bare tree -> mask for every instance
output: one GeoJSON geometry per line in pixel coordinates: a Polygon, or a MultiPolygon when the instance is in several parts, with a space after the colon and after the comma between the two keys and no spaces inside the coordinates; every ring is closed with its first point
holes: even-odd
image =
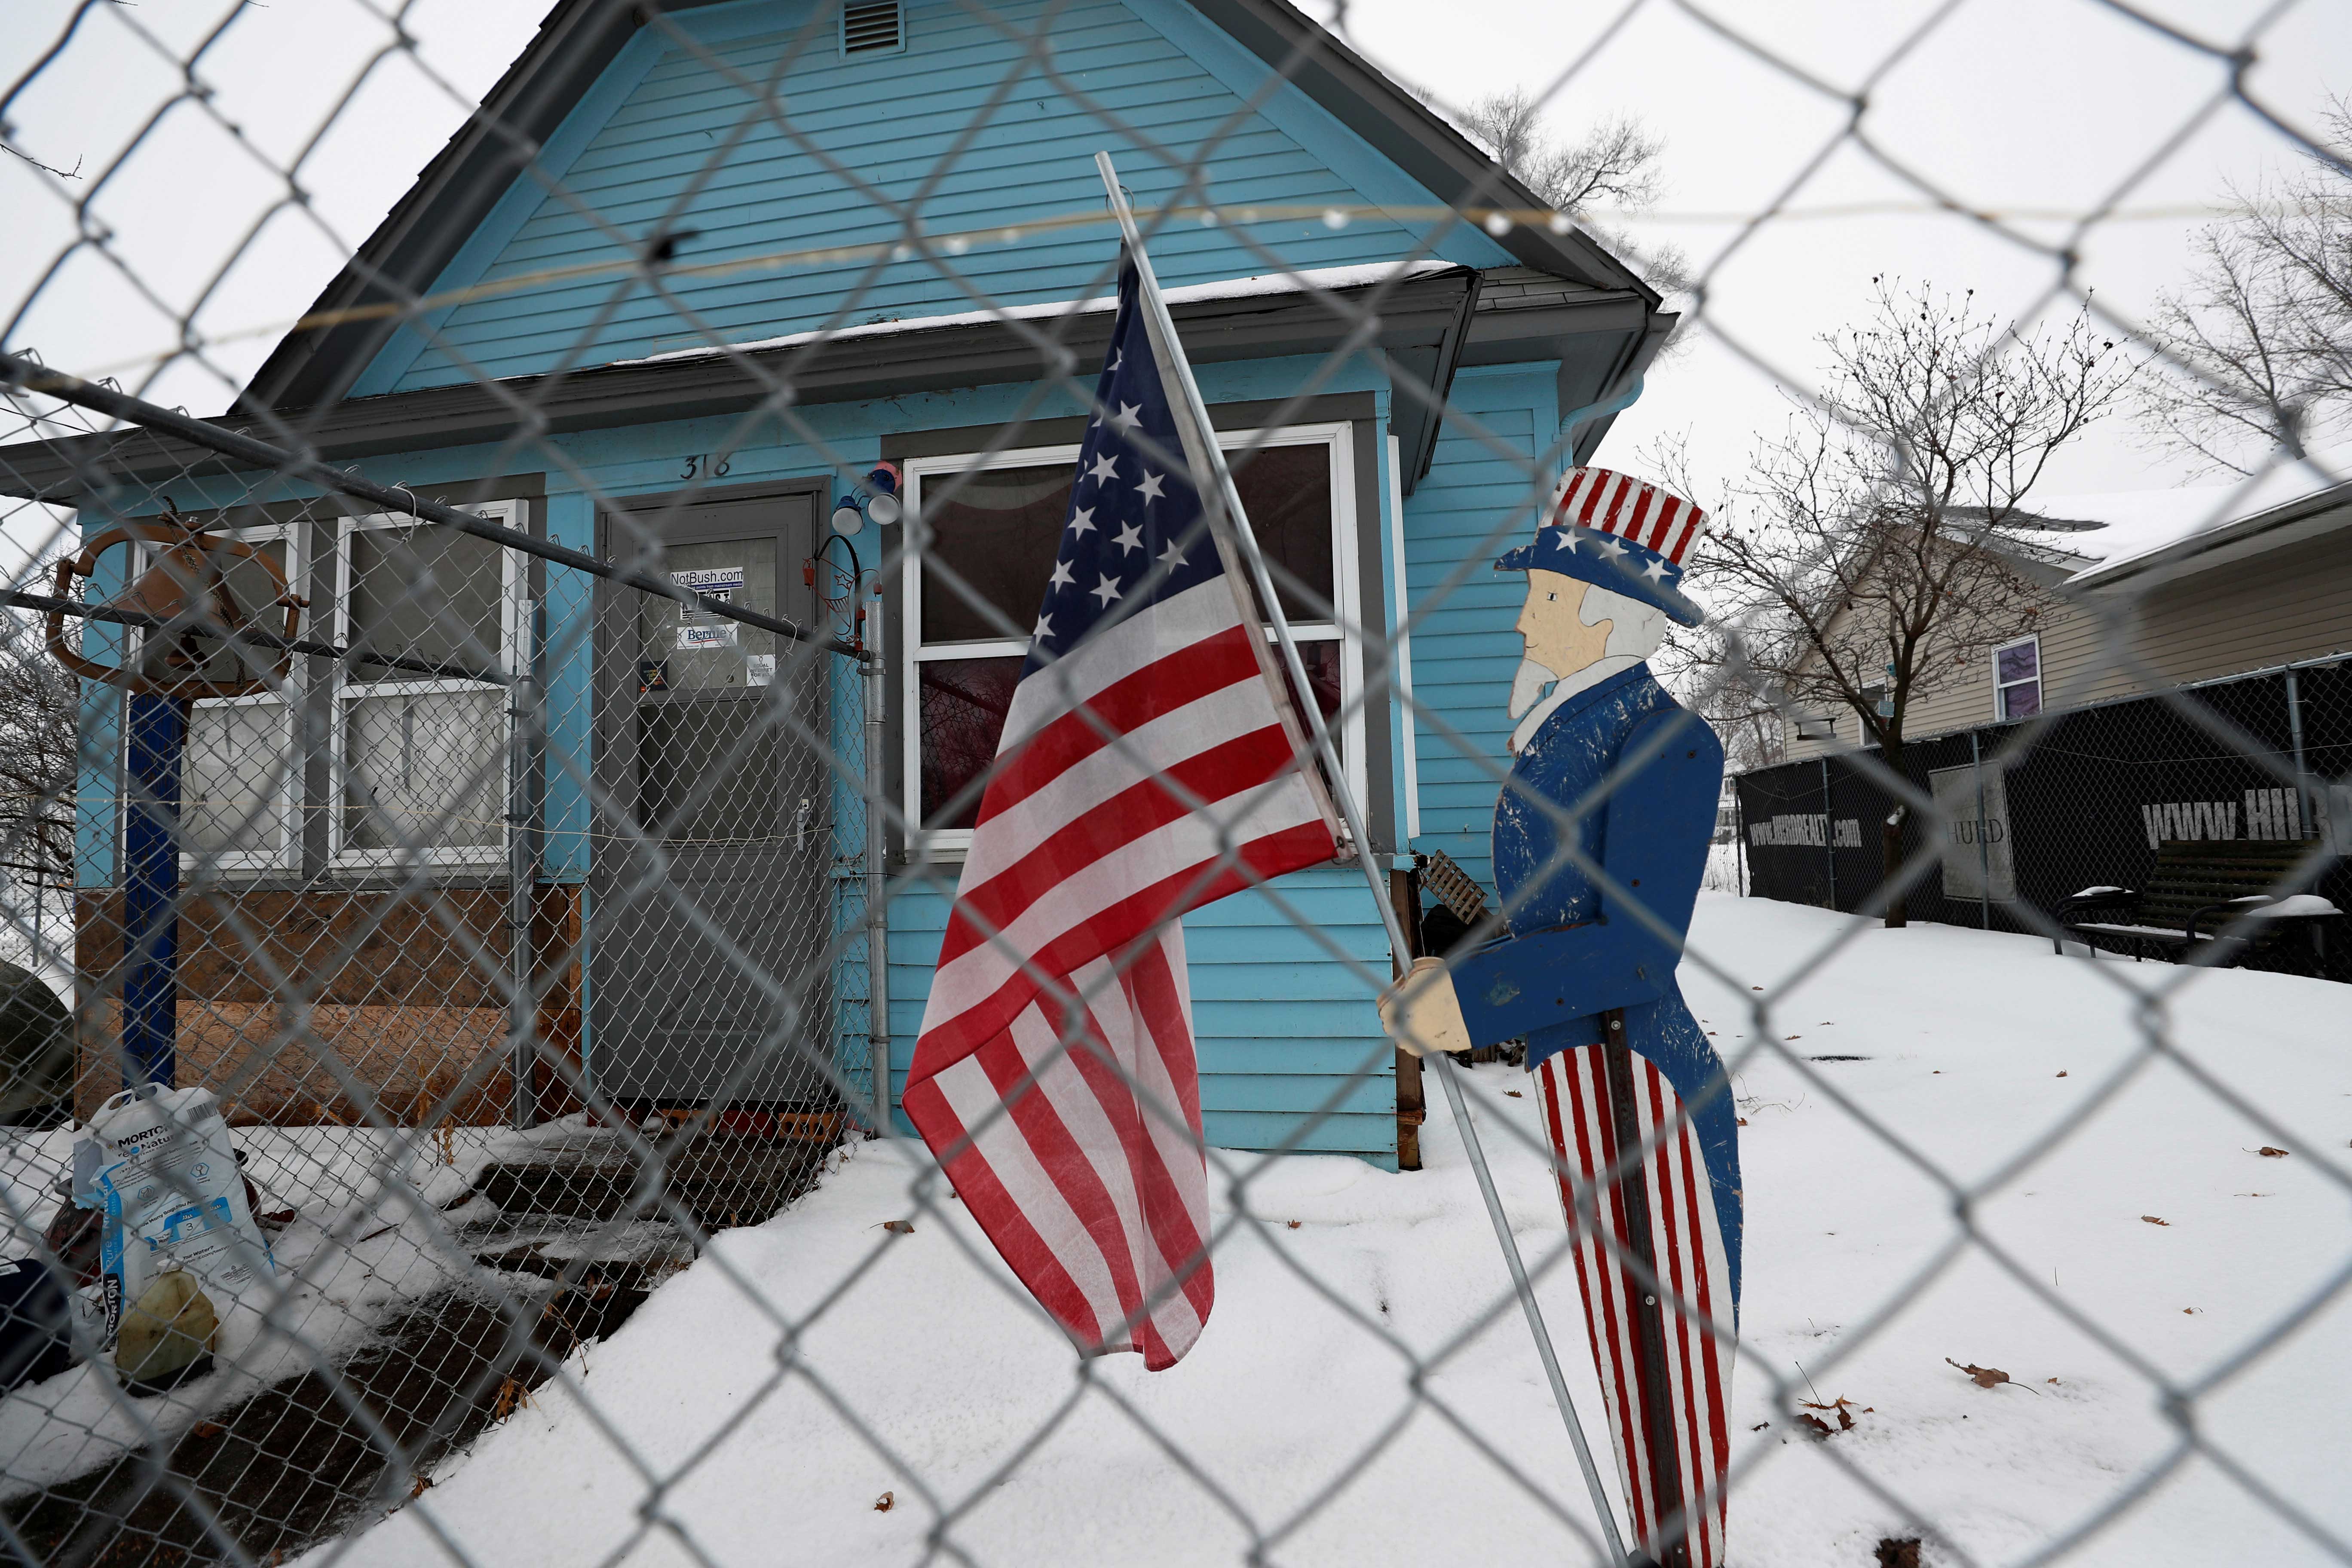
{"type": "Polygon", "coordinates": [[[1476,99],[1460,117],[1463,127],[1489,148],[1496,160],[1555,210],[1573,216],[1596,230],[1612,247],[1633,256],[1652,285],[1666,295],[1685,291],[1692,279],[1686,256],[1671,244],[1638,246],[1620,230],[1604,226],[1592,216],[1596,208],[1638,213],[1654,205],[1664,191],[1661,163],[1666,143],[1636,118],[1621,114],[1602,120],[1579,139],[1564,142],[1554,133],[1543,103],[1523,87],[1476,99]]]}
{"type": "Polygon", "coordinates": [[[1465,114],[1465,127],[1492,148],[1495,157],[1555,209],[1574,214],[1600,205],[1638,210],[1655,205],[1662,189],[1658,163],[1665,143],[1634,118],[1620,115],[1602,121],[1580,140],[1564,144],[1552,136],[1544,107],[1527,89],[1519,88],[1475,100],[1465,114]]]}
{"type": "MultiPolygon", "coordinates": [[[[1733,489],[1692,565],[1717,615],[1714,632],[1685,642],[1681,658],[1721,689],[1715,704],[1751,723],[1764,712],[1853,713],[1889,769],[1903,766],[1906,719],[1920,698],[1959,679],[1983,648],[2032,629],[2053,601],[2055,554],[2043,541],[2050,523],[2024,504],[2053,455],[2106,413],[2130,380],[2133,368],[2083,310],[2063,324],[2028,331],[1979,311],[1970,291],[1958,299],[1874,279],[1873,321],[1823,337],[1829,358],[1819,400],[1799,402],[1783,433],[1759,440],[1748,477],[1733,489]]],[[[1883,866],[1895,888],[1904,812],[1883,826],[1883,866]]],[[[1655,454],[1672,481],[1695,494],[1679,447],[1655,454]]],[[[1887,909],[1889,926],[1906,922],[1900,896],[1887,909]]]]}
{"type": "Polygon", "coordinates": [[[2352,429],[2352,98],[2338,97],[2324,114],[2325,149],[2250,193],[2230,192],[2248,216],[2205,228],[2197,237],[2193,282],[2160,296],[2148,321],[2147,337],[2174,363],[2168,373],[2147,378],[2138,395],[2143,412],[2161,445],[2218,468],[2247,473],[2279,454],[2298,458],[2314,439],[2352,429]]]}
{"type": "Polygon", "coordinates": [[[35,623],[12,614],[0,627],[0,875],[8,885],[10,913],[28,925],[41,900],[74,885],[74,812],[78,756],[79,681],[48,656],[35,623]]]}

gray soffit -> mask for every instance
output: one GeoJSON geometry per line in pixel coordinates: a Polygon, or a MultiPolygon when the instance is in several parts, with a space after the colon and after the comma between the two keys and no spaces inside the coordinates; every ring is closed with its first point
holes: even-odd
{"type": "MultiPolygon", "coordinates": [[[[787,384],[795,405],[866,401],[902,395],[1034,381],[1051,369],[1048,354],[1029,334],[1060,339],[1081,382],[1107,352],[1112,313],[1102,310],[1059,320],[964,322],[728,354],[716,353],[599,367],[556,377],[524,377],[348,400],[322,412],[307,439],[318,457],[341,464],[373,456],[509,440],[525,423],[518,409],[536,409],[536,426],[551,434],[747,414],[787,384]]],[[[1377,346],[1393,360],[1398,376],[1418,378],[1445,395],[1475,319],[1477,273],[1463,268],[1391,282],[1309,294],[1246,295],[1175,304],[1171,309],[1190,356],[1202,363],[1334,352],[1355,324],[1333,305],[1344,300],[1360,310],[1378,300],[1377,346]]],[[[159,480],[182,472],[226,472],[222,459],[174,440],[136,431],[0,447],[0,493],[73,506],[94,489],[159,480]]],[[[1621,327],[1554,336],[1538,312],[1516,312],[1506,319],[1539,328],[1507,354],[1502,339],[1487,339],[1483,363],[1507,358],[1544,363],[1570,352],[1579,378],[1597,382],[1620,372],[1633,341],[1621,327]]],[[[1433,408],[1400,392],[1392,415],[1406,477],[1424,472],[1439,425],[1433,408]]],[[[227,420],[264,440],[284,441],[273,418],[227,420]]]]}

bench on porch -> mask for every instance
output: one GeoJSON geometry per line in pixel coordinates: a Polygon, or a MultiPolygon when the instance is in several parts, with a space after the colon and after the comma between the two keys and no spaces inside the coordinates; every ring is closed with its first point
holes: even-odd
{"type": "MultiPolygon", "coordinates": [[[[2316,943],[2324,922],[2341,918],[2341,911],[2327,900],[2307,892],[2281,896],[2274,890],[2287,881],[2312,846],[2305,840],[2166,840],[2159,845],[2156,862],[2141,889],[2101,886],[2084,889],[2060,903],[2055,918],[2059,925],[2091,947],[2179,960],[2227,934],[2231,949],[2222,962],[2234,963],[2276,944],[2291,931],[2308,933],[2316,943]]],[[[2063,952],[2060,940],[2053,937],[2053,952],[2063,952]]]]}

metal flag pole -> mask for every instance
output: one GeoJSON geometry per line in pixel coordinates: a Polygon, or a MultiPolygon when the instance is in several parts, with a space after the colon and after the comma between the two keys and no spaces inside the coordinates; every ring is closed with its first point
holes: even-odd
{"type": "MultiPolygon", "coordinates": [[[[1304,697],[1313,689],[1210,419],[1160,292],[1140,234],[1108,152],[1097,152],[1095,161],[1139,277],[1140,298],[1156,347],[1162,351],[1162,374],[1172,376],[1181,395],[1180,423],[1189,421],[1247,566],[1261,605],[1270,619],[1293,690],[1304,697]]],[[[1572,1404],[1534,1291],[1503,1208],[1451,1058],[1439,1051],[1433,1058],[1540,1360],[1591,1498],[1613,1563],[1628,1562],[1610,1501],[1572,1404]]],[[[1332,738],[1317,702],[1300,700],[1317,754],[1326,769],[1331,797],[1355,846],[1356,858],[1384,924],[1395,966],[1402,970],[1412,951],[1371,858],[1365,821],[1352,797],[1332,738]]]]}

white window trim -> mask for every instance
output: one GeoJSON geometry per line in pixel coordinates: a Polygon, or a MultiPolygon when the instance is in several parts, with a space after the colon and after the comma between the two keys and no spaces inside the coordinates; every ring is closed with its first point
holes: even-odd
{"type": "MultiPolygon", "coordinates": [[[[280,704],[281,754],[289,761],[279,780],[278,806],[278,847],[275,851],[195,852],[183,849],[179,864],[184,878],[204,867],[206,876],[261,877],[299,865],[299,806],[305,782],[297,749],[297,726],[301,710],[305,660],[298,657],[291,660],[284,695],[270,690],[247,697],[201,700],[191,707],[187,723],[193,731],[195,709],[280,704]]],[[[207,533],[254,544],[284,542],[288,581],[299,594],[303,579],[301,552],[305,529],[297,523],[205,529],[207,533]]],[[[133,581],[149,564],[147,547],[142,543],[132,550],[130,567],[133,581]]],[[[118,809],[118,833],[127,837],[129,801],[127,789],[118,809]]],[[[144,634],[136,632],[125,641],[127,658],[136,660],[144,634]]],[[[184,752],[181,766],[181,787],[184,811],[188,772],[184,752]]],[[[274,620],[261,628],[274,633],[283,631],[283,620],[274,620]]],[[[307,621],[297,636],[310,635],[307,621]]]]}
{"type": "MultiPolygon", "coordinates": [[[[1330,457],[1335,622],[1293,627],[1296,640],[1341,642],[1341,750],[1348,787],[1360,803],[1366,798],[1360,563],[1351,423],[1337,422],[1219,433],[1220,446],[1229,453],[1251,447],[1327,445],[1330,457]]],[[[900,667],[902,805],[908,822],[919,823],[921,791],[919,664],[941,659],[1024,656],[1030,650],[1026,638],[984,638],[924,645],[920,640],[922,570],[912,551],[902,574],[900,667]]],[[[911,515],[920,516],[927,477],[983,469],[1061,464],[1074,468],[1081,447],[1070,445],[910,458],[905,464],[906,500],[911,515]]],[[[938,829],[927,837],[928,858],[937,860],[959,860],[970,847],[971,829],[938,829]]]]}
{"type": "MultiPolygon", "coordinates": [[[[404,869],[419,862],[436,868],[507,869],[511,826],[506,820],[511,789],[513,714],[510,701],[500,703],[498,733],[503,764],[496,774],[495,796],[501,821],[496,845],[424,848],[420,851],[358,849],[346,843],[345,810],[347,707],[353,701],[369,698],[490,690],[504,693],[505,688],[463,679],[421,677],[363,681],[351,679],[338,670],[331,709],[331,773],[323,804],[328,821],[329,867],[337,871],[404,869]]],[[[341,519],[334,549],[334,635],[338,647],[351,644],[352,539],[358,532],[410,529],[419,525],[411,514],[389,513],[341,519]]],[[[525,626],[527,581],[520,552],[502,549],[499,666],[509,671],[517,667],[525,626]]],[[[462,509],[480,518],[521,531],[529,521],[524,500],[481,503],[462,509]]]]}
{"type": "Polygon", "coordinates": [[[1387,480],[1386,491],[1391,552],[1393,559],[1392,592],[1394,616],[1391,634],[1394,641],[1397,687],[1401,700],[1399,718],[1402,731],[1403,813],[1407,849],[1421,835],[1418,760],[1411,639],[1408,625],[1411,614],[1399,438],[1392,434],[1386,437],[1387,480]]]}
{"type": "Polygon", "coordinates": [[[1992,715],[1995,722],[2011,722],[2004,711],[2003,694],[2005,690],[2026,685],[2026,681],[2002,682],[2000,671],[2000,658],[2002,653],[2018,647],[2031,645],[2035,651],[2034,672],[2031,681],[2037,692],[2036,715],[2042,710],[2042,699],[2045,693],[2045,675],[2038,634],[2031,634],[1997,645],[1990,652],[1990,664],[1992,692],[1992,715]]]}

